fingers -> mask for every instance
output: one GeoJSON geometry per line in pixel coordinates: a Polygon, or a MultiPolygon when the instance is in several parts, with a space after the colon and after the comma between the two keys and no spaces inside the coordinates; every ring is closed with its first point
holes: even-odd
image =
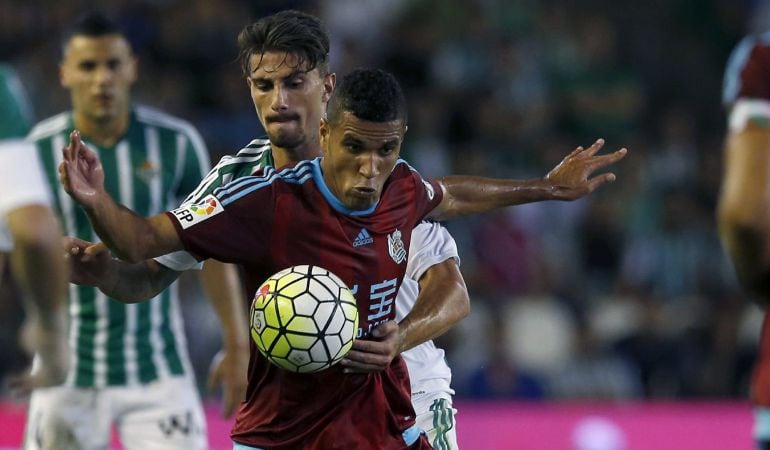
{"type": "Polygon", "coordinates": [[[86,243],[89,244],[83,252],[86,255],[94,257],[110,252],[106,245],[102,241],[94,244],[86,243]]]}
{"type": "Polygon", "coordinates": [[[384,370],[391,363],[391,358],[385,355],[378,355],[370,353],[351,350],[340,363],[344,368],[343,373],[364,373],[384,370]]]}
{"type": "Polygon", "coordinates": [[[595,155],[604,146],[605,142],[606,141],[602,138],[598,138],[594,143],[583,152],[583,156],[588,157],[595,155]]]}
{"type": "Polygon", "coordinates": [[[602,185],[608,183],[616,181],[616,177],[614,173],[605,173],[590,179],[588,185],[588,189],[589,193],[594,191],[602,185]]]}

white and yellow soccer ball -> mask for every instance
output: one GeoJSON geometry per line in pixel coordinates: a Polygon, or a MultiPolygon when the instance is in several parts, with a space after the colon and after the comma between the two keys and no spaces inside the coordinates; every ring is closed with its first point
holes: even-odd
{"type": "Polygon", "coordinates": [[[357,334],[358,322],[358,311],[356,301],[351,291],[339,277],[327,270],[316,266],[300,265],[285,269],[268,278],[257,290],[250,309],[250,328],[251,336],[260,352],[271,362],[288,371],[299,373],[314,373],[332,366],[344,357],[351,348],[357,334]]]}

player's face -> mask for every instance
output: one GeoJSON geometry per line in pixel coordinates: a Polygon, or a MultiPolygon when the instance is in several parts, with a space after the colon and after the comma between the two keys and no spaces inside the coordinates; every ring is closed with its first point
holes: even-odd
{"type": "Polygon", "coordinates": [[[318,127],[334,84],[334,74],[322,76],[318,68],[308,71],[298,66],[296,55],[282,52],[266,52],[262,54],[252,54],[249,63],[251,72],[247,79],[254,105],[260,120],[272,144],[282,148],[295,148],[307,143],[318,144],[318,127]]]}
{"type": "Polygon", "coordinates": [[[324,178],[332,193],[351,210],[364,210],[374,205],[379,199],[383,188],[397,161],[406,129],[402,120],[387,122],[372,122],[360,120],[349,112],[343,112],[341,122],[332,127],[326,120],[322,120],[320,130],[322,147],[324,154],[323,164],[324,178]]]}
{"type": "Polygon", "coordinates": [[[66,44],[64,57],[60,67],[60,80],[62,85],[70,91],[73,110],[84,118],[98,122],[107,122],[127,113],[129,108],[129,97],[130,89],[137,77],[137,64],[127,41],[121,35],[109,35],[98,37],[76,36],[66,44]]]}

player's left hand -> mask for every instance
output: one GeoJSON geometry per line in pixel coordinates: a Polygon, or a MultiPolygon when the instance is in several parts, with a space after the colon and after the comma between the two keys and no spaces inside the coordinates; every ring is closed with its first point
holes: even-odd
{"type": "Polygon", "coordinates": [[[595,171],[604,168],[621,160],[627,153],[627,148],[622,148],[612,153],[598,156],[595,155],[604,145],[604,139],[599,139],[588,148],[578,147],[568,155],[553,169],[545,176],[545,180],[552,184],[554,200],[575,200],[591,193],[605,183],[614,181],[616,177],[614,173],[605,173],[592,177],[595,171]]]}
{"type": "Polygon", "coordinates": [[[399,354],[403,340],[398,323],[392,320],[375,327],[371,334],[372,339],[359,339],[354,342],[352,348],[345,357],[339,363],[345,367],[344,373],[365,373],[381,371],[388,367],[394,358],[399,354]]]}
{"type": "Polygon", "coordinates": [[[218,352],[213,359],[209,373],[208,384],[209,391],[212,392],[221,384],[223,397],[222,416],[227,419],[231,417],[238,405],[245,397],[247,385],[249,353],[248,347],[246,350],[233,350],[227,351],[223,349],[218,352]]]}

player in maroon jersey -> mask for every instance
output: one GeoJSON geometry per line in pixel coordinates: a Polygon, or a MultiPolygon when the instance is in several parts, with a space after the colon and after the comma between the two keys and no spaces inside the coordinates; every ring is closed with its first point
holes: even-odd
{"type": "MultiPolygon", "coordinates": [[[[587,149],[578,148],[544,179],[525,181],[483,179],[476,177],[447,177],[439,181],[424,179],[398,157],[406,126],[406,105],[397,82],[383,71],[359,70],[345,77],[333,94],[320,129],[324,157],[277,172],[268,168],[262,177],[247,177],[224,187],[198,203],[146,220],[119,206],[104,193],[98,159],[74,135],[61,168],[64,187],[85,209],[105,243],[128,260],[139,260],[184,248],[201,258],[212,257],[244,266],[250,295],[265,276],[293,264],[316,264],[330,269],[355,290],[362,319],[360,332],[363,338],[373,326],[394,318],[392,303],[403,276],[411,229],[428,214],[440,218],[482,211],[541,198],[572,199],[589,193],[614,177],[611,173],[589,178],[593,172],[623,158],[625,150],[597,157],[602,141],[587,149]],[[364,226],[375,241],[372,246],[355,248],[350,244],[364,226]]],[[[253,448],[357,448],[430,448],[426,440],[412,434],[414,419],[409,397],[408,377],[402,359],[398,356],[384,372],[344,375],[338,367],[311,376],[290,374],[269,365],[262,357],[251,360],[248,398],[240,409],[233,434],[235,442],[253,448]]],[[[286,54],[286,64],[297,64],[286,54]]]]}
{"type": "MultiPolygon", "coordinates": [[[[765,309],[770,302],[770,208],[770,32],[745,38],[734,50],[728,63],[724,79],[723,102],[729,110],[729,129],[725,147],[725,169],[718,211],[721,238],[734,264],[739,280],[750,291],[755,302],[765,309]]],[[[760,450],[770,450],[770,321],[765,314],[758,356],[751,384],[751,395],[755,408],[755,423],[754,434],[760,450]]]]}

